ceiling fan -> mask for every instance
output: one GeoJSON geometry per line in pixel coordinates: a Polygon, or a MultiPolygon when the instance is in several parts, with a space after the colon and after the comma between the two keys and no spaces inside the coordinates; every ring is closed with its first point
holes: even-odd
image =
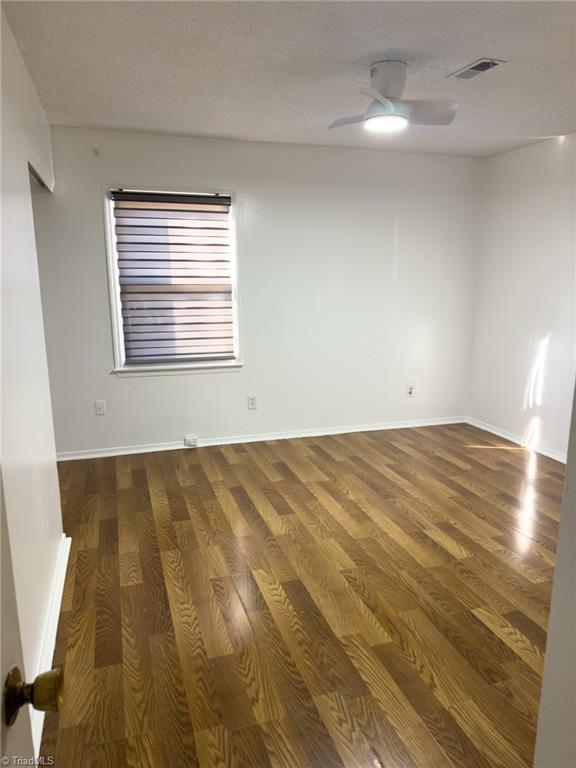
{"type": "Polygon", "coordinates": [[[393,133],[401,131],[409,125],[443,126],[451,123],[457,113],[457,101],[445,99],[431,99],[405,100],[401,99],[407,77],[407,63],[402,61],[386,60],[372,64],[370,71],[370,84],[359,86],[359,91],[372,99],[365,113],[337,119],[329,125],[330,129],[355,124],[363,123],[366,130],[376,133],[393,133]]]}

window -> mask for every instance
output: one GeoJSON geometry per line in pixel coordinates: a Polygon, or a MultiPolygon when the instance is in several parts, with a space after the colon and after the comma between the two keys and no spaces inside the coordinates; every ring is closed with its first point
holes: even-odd
{"type": "Polygon", "coordinates": [[[223,194],[178,194],[123,190],[110,191],[112,220],[111,235],[114,264],[117,329],[116,333],[117,368],[192,367],[209,367],[237,361],[233,249],[231,241],[231,197],[223,194]]]}

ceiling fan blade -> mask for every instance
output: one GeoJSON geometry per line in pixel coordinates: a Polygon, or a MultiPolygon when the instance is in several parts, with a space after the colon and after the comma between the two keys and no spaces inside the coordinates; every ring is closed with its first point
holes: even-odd
{"type": "Polygon", "coordinates": [[[381,94],[374,88],[370,85],[364,84],[358,84],[358,91],[364,95],[378,102],[389,109],[392,105],[392,101],[388,99],[381,94]]]}
{"type": "Polygon", "coordinates": [[[353,116],[340,118],[333,121],[328,127],[330,129],[360,123],[364,121],[365,115],[364,114],[360,115],[355,115],[353,116]]]}
{"type": "Polygon", "coordinates": [[[402,100],[398,102],[399,108],[408,118],[411,125],[448,125],[454,120],[457,110],[458,105],[456,101],[441,99],[433,99],[429,100],[402,100]]]}

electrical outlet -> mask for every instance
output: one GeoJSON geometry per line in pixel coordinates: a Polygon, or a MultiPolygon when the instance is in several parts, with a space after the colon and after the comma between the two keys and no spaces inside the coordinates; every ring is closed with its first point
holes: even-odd
{"type": "Polygon", "coordinates": [[[248,410],[255,410],[258,408],[257,401],[257,397],[254,395],[250,395],[248,396],[247,397],[247,406],[248,410]]]}
{"type": "Polygon", "coordinates": [[[409,398],[413,398],[414,396],[414,386],[412,385],[407,385],[406,390],[406,396],[409,398]]]}
{"type": "Polygon", "coordinates": [[[99,416],[107,415],[106,414],[106,401],[104,400],[95,400],[94,402],[95,414],[99,416]]]}
{"type": "Polygon", "coordinates": [[[184,437],[184,445],[188,447],[197,447],[198,445],[198,439],[197,435],[193,434],[186,434],[184,437]]]}

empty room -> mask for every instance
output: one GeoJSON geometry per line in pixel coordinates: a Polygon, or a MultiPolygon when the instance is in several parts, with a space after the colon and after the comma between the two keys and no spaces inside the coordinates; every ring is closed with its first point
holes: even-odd
{"type": "Polygon", "coordinates": [[[2,421],[0,503],[2,514],[2,765],[49,765],[72,768],[576,768],[576,442],[570,440],[576,361],[576,2],[311,1],[14,1],[2,3],[2,421]]]}

